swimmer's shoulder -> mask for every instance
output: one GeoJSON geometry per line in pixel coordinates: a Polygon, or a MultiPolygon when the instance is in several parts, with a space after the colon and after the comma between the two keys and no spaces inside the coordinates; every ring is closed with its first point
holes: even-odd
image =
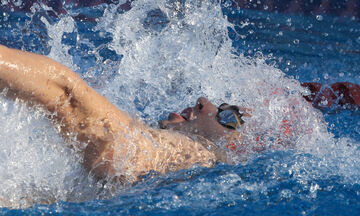
{"type": "MultiPolygon", "coordinates": [[[[133,181],[139,180],[138,178],[145,175],[151,171],[154,171],[162,174],[183,169],[187,169],[196,164],[205,167],[210,167],[214,166],[217,160],[217,156],[214,152],[209,150],[199,141],[194,140],[183,134],[173,131],[156,129],[148,126],[142,123],[135,125],[137,133],[141,133],[141,136],[135,135],[130,135],[128,138],[132,140],[128,143],[134,143],[133,145],[129,145],[127,152],[126,161],[122,160],[123,154],[122,152],[117,152],[118,147],[114,147],[114,162],[118,164],[114,164],[115,170],[120,173],[127,173],[129,179],[133,179],[133,181]],[[117,163],[121,161],[123,163],[117,163]]],[[[121,145],[119,142],[114,145],[121,145]]]]}

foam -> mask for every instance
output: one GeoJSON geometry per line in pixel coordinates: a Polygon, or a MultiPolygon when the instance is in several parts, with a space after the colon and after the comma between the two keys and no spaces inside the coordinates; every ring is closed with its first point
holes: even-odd
{"type": "MultiPolygon", "coordinates": [[[[320,166],[337,168],[330,172],[346,176],[353,181],[357,181],[360,172],[356,166],[360,157],[358,152],[352,140],[344,138],[336,139],[327,130],[327,126],[321,113],[313,109],[301,96],[307,93],[296,80],[286,77],[282,71],[265,63],[266,58],[260,54],[251,58],[235,54],[228,36],[228,28],[234,28],[223,16],[220,5],[214,1],[199,1],[195,0],[183,1],[138,1],[132,2],[132,10],[120,14],[116,5],[108,5],[94,30],[112,34],[113,38],[106,46],[124,58],[119,62],[107,62],[100,67],[101,70],[116,70],[115,77],[104,76],[98,77],[93,73],[85,73],[82,77],[98,79],[104,84],[96,87],[99,92],[120,108],[152,125],[156,125],[157,121],[166,117],[169,112],[177,111],[194,104],[198,97],[204,96],[217,104],[224,102],[253,108],[253,117],[246,120],[245,130],[248,135],[246,139],[248,146],[253,147],[260,132],[266,137],[264,144],[267,148],[284,149],[283,145],[277,144],[274,140],[279,137],[289,143],[288,147],[300,152],[310,153],[321,160],[316,176],[328,172],[320,166]],[[285,137],[281,128],[282,119],[291,119],[295,115],[297,120],[293,125],[297,136],[285,137]],[[152,10],[160,20],[152,22],[147,15],[152,10]]],[[[2,126],[0,148],[0,179],[1,183],[0,188],[0,206],[25,207],[34,203],[65,200],[70,201],[79,201],[99,198],[97,185],[92,185],[92,181],[82,169],[75,152],[66,147],[72,144],[62,138],[40,110],[27,108],[18,101],[13,102],[0,98],[0,122],[2,126]]],[[[41,19],[46,26],[49,33],[51,50],[49,56],[75,70],[72,57],[68,52],[70,47],[61,43],[62,34],[78,31],[73,19],[65,14],[56,24],[50,24],[45,18],[41,19]]],[[[292,172],[303,178],[299,170],[305,166],[316,166],[318,161],[309,163],[296,163],[292,168],[292,172]]],[[[262,185],[241,185],[248,190],[265,190],[262,185]]],[[[229,176],[225,181],[239,181],[237,176],[229,176]]],[[[242,161],[237,155],[230,155],[236,163],[242,161]]]]}
{"type": "MultiPolygon", "coordinates": [[[[30,109],[18,100],[14,102],[4,99],[0,99],[0,120],[2,127],[0,134],[2,138],[0,144],[1,152],[0,181],[2,182],[0,186],[0,206],[22,207],[26,207],[34,203],[50,203],[59,200],[72,200],[70,195],[80,189],[78,180],[82,179],[82,183],[89,183],[87,177],[78,161],[78,157],[73,157],[74,153],[70,150],[69,146],[64,145],[64,141],[46,117],[44,111],[38,110],[30,109]]],[[[83,194],[90,194],[84,187],[83,194]]],[[[82,196],[76,195],[77,198],[82,199],[82,196]]]]}

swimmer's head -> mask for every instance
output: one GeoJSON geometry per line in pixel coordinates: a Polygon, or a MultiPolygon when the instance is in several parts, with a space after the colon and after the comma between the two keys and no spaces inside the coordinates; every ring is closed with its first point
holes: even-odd
{"type": "Polygon", "coordinates": [[[202,136],[207,139],[211,141],[216,142],[223,137],[231,135],[235,131],[244,123],[243,116],[250,117],[250,114],[247,113],[248,109],[243,108],[238,106],[232,106],[227,104],[223,104],[217,107],[205,98],[201,96],[196,102],[195,106],[184,109],[180,114],[174,113],[170,113],[167,120],[159,121],[160,128],[165,129],[171,129],[181,131],[189,135],[194,134],[202,136]]]}

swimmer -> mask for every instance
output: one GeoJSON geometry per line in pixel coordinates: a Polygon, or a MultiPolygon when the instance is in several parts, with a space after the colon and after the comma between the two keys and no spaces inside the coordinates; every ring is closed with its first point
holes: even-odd
{"type": "MultiPolygon", "coordinates": [[[[136,182],[143,176],[152,171],[163,173],[189,168],[195,164],[206,167],[214,166],[217,161],[227,162],[223,154],[214,143],[220,139],[230,139],[234,130],[221,121],[221,116],[217,114],[218,108],[204,98],[198,98],[195,107],[186,109],[182,115],[171,113],[168,120],[160,123],[162,128],[171,128],[175,130],[165,130],[152,128],[119,109],[85,83],[80,76],[63,65],[44,56],[0,46],[0,89],[6,93],[6,97],[14,99],[19,98],[30,106],[40,106],[49,112],[49,119],[59,126],[61,135],[65,138],[75,139],[81,143],[85,143],[86,147],[83,151],[83,165],[86,170],[97,179],[103,179],[107,177],[114,177],[118,179],[124,184],[136,182]]],[[[223,106],[223,110],[233,110],[234,107],[223,106]]],[[[245,108],[234,108],[240,110],[245,112],[245,108]]]]}
{"type": "MultiPolygon", "coordinates": [[[[61,64],[44,56],[13,49],[0,45],[0,88],[8,98],[19,98],[30,106],[41,107],[49,113],[49,119],[59,126],[61,135],[65,138],[75,139],[80,143],[85,143],[82,163],[85,169],[98,180],[110,177],[117,179],[123,184],[130,184],[140,180],[145,175],[151,171],[155,171],[162,174],[171,171],[190,168],[194,164],[206,167],[214,166],[218,162],[227,162],[225,152],[217,147],[216,143],[220,141],[230,143],[235,139],[241,140],[241,136],[236,129],[245,123],[243,118],[251,118],[251,109],[243,107],[224,104],[218,107],[202,97],[197,100],[195,106],[187,108],[180,114],[170,113],[168,119],[159,122],[160,129],[155,129],[132,117],[112,104],[108,100],[86,84],[77,74],[61,64]]],[[[311,84],[307,85],[314,96],[307,98],[310,102],[321,96],[321,87],[311,84]]],[[[355,98],[353,102],[356,106],[360,105],[360,94],[351,91],[347,94],[355,98]]]]}

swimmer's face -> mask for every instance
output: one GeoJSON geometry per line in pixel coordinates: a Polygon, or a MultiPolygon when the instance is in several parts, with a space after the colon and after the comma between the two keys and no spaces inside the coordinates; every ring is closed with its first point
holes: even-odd
{"type": "Polygon", "coordinates": [[[194,134],[202,136],[207,139],[211,141],[215,142],[224,137],[231,134],[234,130],[227,128],[220,124],[216,118],[218,108],[204,97],[200,97],[196,102],[195,106],[184,109],[180,114],[174,113],[170,113],[167,120],[159,121],[160,128],[165,129],[171,129],[181,131],[187,134],[194,134]]]}

